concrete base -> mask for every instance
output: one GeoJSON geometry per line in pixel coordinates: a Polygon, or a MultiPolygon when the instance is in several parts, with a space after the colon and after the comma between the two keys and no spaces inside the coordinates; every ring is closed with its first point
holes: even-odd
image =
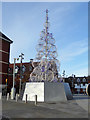
{"type": "Polygon", "coordinates": [[[30,82],[26,83],[24,94],[23,97],[23,99],[21,100],[25,101],[26,93],[27,95],[27,101],[35,101],[35,95],[37,95],[37,101],[40,102],[52,102],[67,101],[68,99],[72,99],[73,98],[72,95],[70,88],[68,83],[62,83],[56,82],[58,83],[52,82],[31,82],[31,83],[30,82]]]}

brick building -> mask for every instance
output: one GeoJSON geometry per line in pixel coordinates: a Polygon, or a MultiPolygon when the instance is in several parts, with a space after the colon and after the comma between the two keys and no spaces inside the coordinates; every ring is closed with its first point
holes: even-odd
{"type": "Polygon", "coordinates": [[[6,84],[6,79],[8,79],[8,70],[9,64],[10,50],[10,44],[14,42],[8,38],[8,37],[1,32],[0,33],[0,84],[6,84]]]}
{"type": "MultiPolygon", "coordinates": [[[[27,62],[23,63],[22,64],[20,63],[16,63],[15,66],[15,70],[16,68],[15,72],[16,70],[15,75],[15,87],[18,91],[19,90],[20,80],[20,71],[21,69],[20,68],[22,67],[22,85],[24,82],[28,82],[30,77],[31,72],[33,71],[33,67],[31,62],[27,62]]],[[[9,93],[13,85],[13,65],[15,64],[11,63],[13,64],[9,64],[8,78],[8,91],[9,93]]]]}
{"type": "MultiPolygon", "coordinates": [[[[75,88],[75,85],[78,85],[77,79],[79,79],[80,80],[79,85],[83,87],[87,84],[88,84],[88,77],[77,77],[73,76],[75,77],[71,77],[65,78],[65,80],[64,81],[68,83],[69,83],[72,93],[78,93],[77,88],[75,88]]],[[[22,83],[27,82],[31,79],[29,79],[30,77],[31,72],[32,74],[33,68],[32,63],[30,62],[26,62],[28,63],[22,63],[23,74],[22,75],[22,83]]],[[[17,67],[18,71],[15,76],[15,89],[16,87],[18,91],[19,90],[20,78],[20,68],[21,64],[20,63],[16,63],[15,66],[16,69],[17,67]]],[[[9,74],[8,79],[8,89],[10,90],[12,88],[13,80],[13,64],[9,64],[9,72],[8,76],[9,74]]],[[[84,93],[83,89],[84,90],[85,89],[81,88],[80,89],[80,93],[84,93]]],[[[38,63],[34,62],[34,66],[37,66],[37,64],[38,63]]]]}
{"type": "Polygon", "coordinates": [[[79,93],[84,93],[87,85],[88,83],[88,77],[84,76],[85,77],[71,77],[65,78],[65,82],[69,83],[72,93],[78,93],[79,90],[79,93]]]}

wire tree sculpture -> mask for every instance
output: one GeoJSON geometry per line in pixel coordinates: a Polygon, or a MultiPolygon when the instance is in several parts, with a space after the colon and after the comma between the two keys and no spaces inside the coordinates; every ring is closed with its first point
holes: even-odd
{"type": "Polygon", "coordinates": [[[30,75],[31,82],[32,81],[50,81],[50,82],[54,81],[58,81],[58,74],[60,66],[59,60],[57,58],[57,50],[55,44],[55,39],[53,37],[52,33],[49,32],[49,28],[48,15],[48,11],[46,8],[46,21],[44,25],[44,29],[41,31],[40,35],[40,39],[39,39],[37,47],[36,46],[37,54],[35,59],[36,60],[32,62],[32,64],[34,68],[33,72],[30,75]],[[37,65],[35,64],[36,62],[37,64],[37,65]]]}

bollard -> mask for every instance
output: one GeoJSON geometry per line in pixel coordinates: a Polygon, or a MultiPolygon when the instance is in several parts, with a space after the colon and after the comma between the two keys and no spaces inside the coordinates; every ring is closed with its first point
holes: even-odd
{"type": "Polygon", "coordinates": [[[9,99],[9,93],[7,93],[7,102],[9,99]]]}
{"type": "Polygon", "coordinates": [[[35,95],[35,105],[37,105],[37,95],[35,95]]]}
{"type": "Polygon", "coordinates": [[[25,103],[27,103],[27,95],[26,93],[25,103]]]}
{"type": "Polygon", "coordinates": [[[0,101],[2,98],[2,93],[0,91],[0,101]]]}
{"type": "Polygon", "coordinates": [[[18,100],[18,94],[16,94],[16,103],[18,100]]]}

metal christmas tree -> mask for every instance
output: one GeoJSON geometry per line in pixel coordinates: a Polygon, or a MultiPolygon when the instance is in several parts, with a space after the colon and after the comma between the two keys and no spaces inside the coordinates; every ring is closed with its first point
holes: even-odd
{"type": "Polygon", "coordinates": [[[37,54],[35,60],[35,62],[34,60],[32,64],[34,68],[34,69],[30,76],[31,81],[50,81],[50,82],[54,81],[58,81],[58,74],[60,66],[59,61],[58,59],[57,61],[57,50],[55,44],[55,39],[53,37],[52,33],[49,32],[49,28],[48,15],[48,11],[46,8],[46,21],[44,25],[44,28],[46,28],[42,30],[40,34],[40,38],[36,49],[37,50],[37,54]],[[37,63],[37,65],[34,64],[37,63]]]}

